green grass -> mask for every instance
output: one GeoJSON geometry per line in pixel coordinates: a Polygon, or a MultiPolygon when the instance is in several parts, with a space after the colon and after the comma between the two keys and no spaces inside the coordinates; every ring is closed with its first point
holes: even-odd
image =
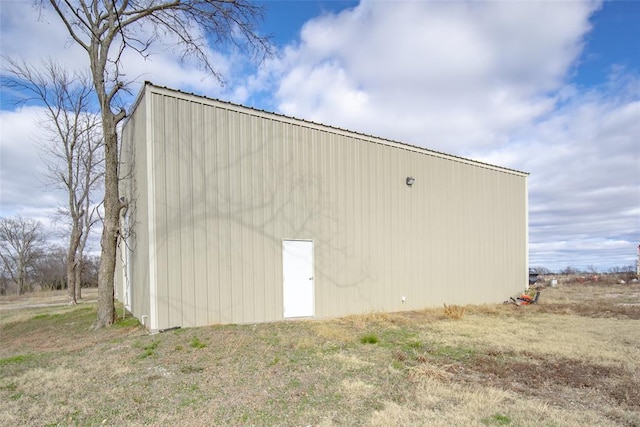
{"type": "Polygon", "coordinates": [[[25,355],[18,355],[0,359],[0,367],[4,367],[7,365],[19,365],[25,363],[30,362],[36,358],[36,356],[29,354],[25,355]]]}
{"type": "Polygon", "coordinates": [[[139,345],[139,347],[143,350],[142,354],[138,355],[138,358],[143,359],[147,358],[154,355],[156,350],[160,344],[160,340],[155,340],[151,342],[146,344],[139,345]]]}
{"type": "Polygon", "coordinates": [[[42,364],[47,358],[47,354],[19,354],[17,355],[7,357],[0,359],[0,379],[5,378],[11,378],[16,375],[19,375],[42,364]]]}
{"type": "Polygon", "coordinates": [[[360,342],[364,344],[377,344],[378,342],[378,337],[374,334],[368,334],[360,338],[360,342]]]}
{"type": "Polygon", "coordinates": [[[477,350],[475,348],[462,346],[451,346],[445,345],[429,350],[428,353],[436,357],[441,358],[449,359],[455,361],[465,361],[469,360],[477,354],[477,350]]]}
{"type": "Polygon", "coordinates": [[[484,418],[481,420],[482,424],[489,425],[495,425],[502,426],[511,424],[511,419],[509,416],[501,414],[497,413],[499,414],[495,414],[490,417],[484,418]]]}
{"type": "MultiPolygon", "coordinates": [[[[84,332],[83,329],[88,328],[95,319],[96,313],[94,305],[79,305],[77,306],[69,306],[50,308],[47,312],[41,312],[33,315],[30,321],[23,320],[4,324],[0,326],[0,334],[3,336],[18,336],[32,333],[38,331],[46,331],[53,334],[62,329],[70,333],[77,332],[84,332]]],[[[42,309],[37,310],[42,311],[42,309]]]]}
{"type": "Polygon", "coordinates": [[[413,349],[418,350],[423,348],[423,343],[419,341],[412,341],[408,343],[407,342],[406,347],[413,349]]]}
{"type": "Polygon", "coordinates": [[[57,318],[61,318],[65,315],[61,313],[54,314],[44,313],[36,315],[32,318],[35,320],[43,319],[47,319],[52,320],[57,318]]]}
{"type": "Polygon", "coordinates": [[[18,386],[14,383],[9,383],[3,386],[0,386],[0,389],[5,390],[7,391],[9,395],[9,399],[13,401],[17,401],[18,400],[24,396],[24,392],[18,391],[18,386]]]}
{"type": "Polygon", "coordinates": [[[132,317],[127,317],[123,319],[121,318],[117,319],[113,326],[117,328],[125,328],[140,327],[141,325],[137,318],[130,316],[132,317]]]}
{"type": "Polygon", "coordinates": [[[379,333],[381,343],[388,348],[395,348],[399,346],[409,348],[413,348],[420,345],[419,333],[415,328],[403,326],[404,327],[384,327],[379,333]]]}
{"type": "Polygon", "coordinates": [[[199,349],[206,348],[206,344],[205,344],[199,340],[200,339],[194,336],[191,341],[190,343],[190,347],[199,349]]]}

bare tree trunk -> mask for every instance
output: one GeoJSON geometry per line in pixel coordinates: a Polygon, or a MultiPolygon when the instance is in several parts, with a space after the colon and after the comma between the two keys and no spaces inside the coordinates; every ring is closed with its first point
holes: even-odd
{"type": "Polygon", "coordinates": [[[105,147],[105,174],[104,221],[101,242],[101,254],[98,278],[99,283],[97,319],[94,328],[99,328],[113,324],[115,320],[114,287],[114,283],[117,249],[117,242],[119,230],[119,217],[120,207],[118,181],[118,163],[116,123],[108,105],[103,112],[103,123],[105,147]]]}
{"type": "Polygon", "coordinates": [[[75,297],[77,303],[81,299],[82,277],[83,270],[84,266],[84,261],[85,260],[81,259],[76,261],[75,280],[75,297]]]}
{"type": "Polygon", "coordinates": [[[26,269],[26,264],[24,260],[24,256],[22,254],[20,257],[20,264],[18,268],[18,279],[19,291],[19,295],[22,295],[28,291],[29,291],[28,286],[27,274],[26,269]]]}
{"type": "MultiPolygon", "coordinates": [[[[68,305],[74,305],[78,303],[75,297],[75,260],[69,259],[66,266],[67,288],[67,293],[68,305]]],[[[68,256],[73,256],[70,252],[68,256]]]]}
{"type": "Polygon", "coordinates": [[[77,304],[76,293],[76,287],[78,284],[76,280],[78,267],[78,258],[77,260],[78,248],[81,237],[81,232],[78,228],[78,221],[74,219],[73,222],[69,245],[68,249],[66,270],[67,282],[68,305],[73,305],[77,304]]]}
{"type": "Polygon", "coordinates": [[[17,278],[18,290],[18,295],[23,295],[25,292],[25,280],[23,271],[21,266],[19,266],[17,278]]]}

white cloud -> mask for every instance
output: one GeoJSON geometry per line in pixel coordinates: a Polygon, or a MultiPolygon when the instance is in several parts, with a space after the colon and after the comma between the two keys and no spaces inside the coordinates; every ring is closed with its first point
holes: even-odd
{"type": "MultiPolygon", "coordinates": [[[[46,155],[46,147],[49,135],[37,124],[47,116],[43,107],[28,106],[12,111],[0,110],[0,126],[1,134],[0,155],[0,216],[9,217],[20,216],[38,221],[43,225],[43,230],[50,243],[64,245],[68,228],[58,213],[60,208],[65,208],[66,192],[51,183],[42,157],[46,155]]],[[[93,236],[88,243],[90,250],[95,250],[100,230],[99,226],[94,228],[93,236]]]]}
{"type": "Polygon", "coordinates": [[[570,265],[577,267],[595,266],[632,265],[635,261],[635,248],[640,240],[640,78],[623,74],[616,76],[606,85],[586,91],[568,90],[572,95],[552,115],[521,130],[513,139],[511,144],[477,156],[485,161],[530,171],[529,186],[531,263],[557,269],[570,265]]]}
{"type": "Polygon", "coordinates": [[[328,14],[308,22],[302,29],[300,43],[287,48],[277,70],[283,74],[276,93],[281,112],[457,154],[463,154],[478,147],[489,148],[506,142],[510,133],[553,109],[556,99],[553,92],[561,87],[569,69],[581,51],[583,38],[590,28],[588,18],[598,4],[582,2],[545,3],[541,2],[385,2],[365,1],[355,8],[336,15],[328,14]],[[540,22],[545,22],[544,31],[540,30],[540,22]]]}
{"type": "Polygon", "coordinates": [[[0,164],[1,200],[3,216],[6,212],[21,213],[29,207],[46,208],[55,206],[57,192],[44,192],[44,165],[40,158],[38,146],[36,141],[44,137],[44,132],[36,125],[43,116],[43,110],[38,107],[26,107],[17,111],[0,111],[0,129],[2,129],[2,143],[0,147],[0,164]]]}
{"type": "Polygon", "coordinates": [[[37,8],[30,2],[3,2],[0,16],[2,31],[0,50],[3,56],[10,57],[14,59],[22,58],[28,63],[36,63],[48,57],[54,58],[69,70],[82,69],[88,69],[88,63],[86,53],[78,46],[72,42],[68,34],[62,25],[59,19],[49,7],[37,8]]]}

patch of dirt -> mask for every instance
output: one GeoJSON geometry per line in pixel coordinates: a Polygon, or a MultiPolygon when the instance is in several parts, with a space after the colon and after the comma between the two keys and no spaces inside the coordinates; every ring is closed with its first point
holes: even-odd
{"type": "Polygon", "coordinates": [[[599,400],[625,407],[631,410],[640,410],[640,376],[621,367],[599,365],[571,359],[546,359],[539,355],[525,353],[519,354],[508,354],[497,352],[491,352],[472,357],[468,362],[456,362],[449,364],[446,370],[453,374],[453,379],[459,381],[477,383],[538,397],[555,406],[593,405],[594,399],[575,399],[582,394],[596,394],[599,400]]]}

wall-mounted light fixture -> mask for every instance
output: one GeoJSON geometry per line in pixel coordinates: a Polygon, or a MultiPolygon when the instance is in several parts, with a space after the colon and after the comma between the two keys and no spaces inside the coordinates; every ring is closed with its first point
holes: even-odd
{"type": "Polygon", "coordinates": [[[415,178],[411,177],[407,177],[406,180],[406,185],[411,186],[415,183],[415,178]]]}

